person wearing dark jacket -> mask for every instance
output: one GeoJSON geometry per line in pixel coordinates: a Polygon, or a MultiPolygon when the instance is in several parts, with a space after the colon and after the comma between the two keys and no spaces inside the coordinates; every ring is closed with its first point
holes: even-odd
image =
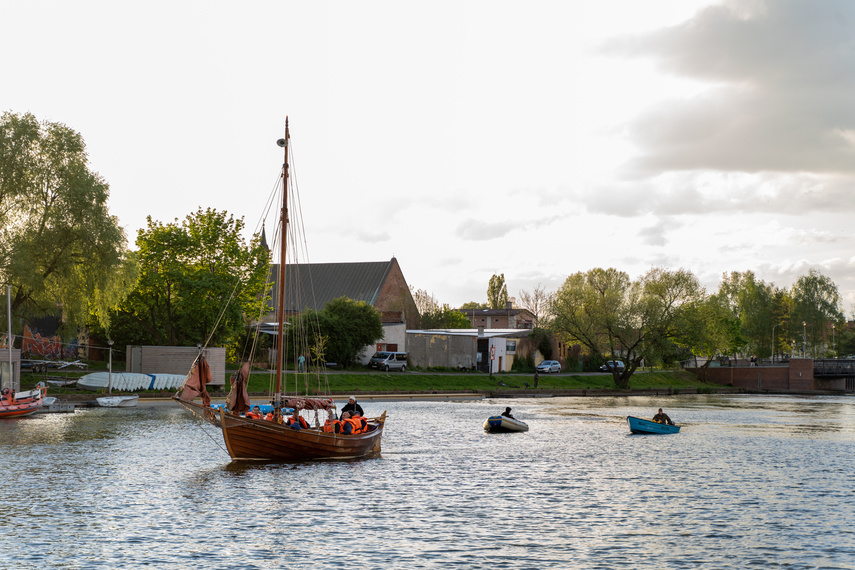
{"type": "Polygon", "coordinates": [[[364,412],[362,408],[356,401],[355,397],[351,396],[348,401],[348,403],[342,409],[340,418],[342,419],[345,412],[352,414],[357,413],[361,416],[363,416],[364,412]]]}
{"type": "Polygon", "coordinates": [[[506,407],[505,411],[500,415],[511,419],[515,419],[511,414],[511,409],[510,407],[506,407]]]}
{"type": "Polygon", "coordinates": [[[659,423],[670,425],[674,425],[673,421],[672,421],[668,415],[663,412],[662,408],[659,408],[657,414],[653,417],[653,421],[659,423]]]}

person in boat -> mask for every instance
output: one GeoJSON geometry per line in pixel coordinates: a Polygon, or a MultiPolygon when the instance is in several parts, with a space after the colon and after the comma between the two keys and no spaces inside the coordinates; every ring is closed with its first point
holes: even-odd
{"type": "Polygon", "coordinates": [[[515,419],[514,416],[511,415],[511,409],[510,407],[506,407],[504,412],[500,415],[508,418],[511,419],[515,419]]]}
{"type": "Polygon", "coordinates": [[[247,418],[256,419],[262,419],[262,417],[260,409],[258,405],[256,405],[248,412],[247,412],[246,416],[247,418]]]}
{"type": "Polygon", "coordinates": [[[360,415],[364,415],[364,411],[360,405],[357,402],[354,396],[352,396],[348,399],[348,403],[343,407],[341,411],[341,419],[344,419],[344,414],[347,413],[351,416],[355,413],[358,413],[360,415]]]}
{"type": "Polygon", "coordinates": [[[351,413],[346,411],[341,413],[340,428],[339,434],[349,435],[353,433],[353,429],[354,427],[351,421],[351,413]]]}
{"type": "Polygon", "coordinates": [[[358,432],[355,431],[354,433],[365,433],[368,429],[368,425],[367,421],[365,417],[358,413],[354,413],[351,418],[351,422],[355,422],[356,428],[358,428],[358,432]]]}
{"type": "Polygon", "coordinates": [[[288,426],[295,430],[308,429],[309,425],[305,418],[302,417],[297,409],[295,409],[292,414],[292,416],[288,418],[287,423],[288,426]]]}
{"type": "Polygon", "coordinates": [[[670,425],[675,425],[671,419],[668,415],[663,412],[662,408],[659,408],[657,414],[653,417],[653,421],[659,423],[670,425]]]}

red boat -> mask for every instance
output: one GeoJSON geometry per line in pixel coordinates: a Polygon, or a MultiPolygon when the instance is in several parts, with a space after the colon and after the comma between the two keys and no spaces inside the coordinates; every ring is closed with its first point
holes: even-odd
{"type": "Polygon", "coordinates": [[[0,419],[23,417],[35,413],[42,407],[46,390],[41,382],[36,389],[24,392],[17,393],[13,390],[5,387],[0,394],[0,419]]]}

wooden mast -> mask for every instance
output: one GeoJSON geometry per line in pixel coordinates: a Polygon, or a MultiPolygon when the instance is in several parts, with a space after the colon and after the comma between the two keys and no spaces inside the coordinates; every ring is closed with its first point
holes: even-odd
{"type": "Polygon", "coordinates": [[[274,415],[280,415],[280,401],[284,355],[284,335],[285,287],[286,253],[288,214],[287,208],[288,196],[288,185],[289,169],[288,156],[290,136],[289,131],[288,117],[286,116],[285,138],[276,141],[284,150],[284,159],[282,173],[282,181],[283,185],[280,227],[280,256],[278,286],[277,329],[277,354],[274,415]]]}

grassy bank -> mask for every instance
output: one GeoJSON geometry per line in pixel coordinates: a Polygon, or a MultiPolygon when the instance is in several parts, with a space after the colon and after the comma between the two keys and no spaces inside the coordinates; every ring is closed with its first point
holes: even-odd
{"type": "MultiPolygon", "coordinates": [[[[419,372],[394,373],[374,372],[335,372],[327,375],[328,389],[333,393],[359,393],[475,391],[526,389],[535,390],[532,375],[501,374],[492,376],[481,373],[466,373],[462,374],[419,372]]],[[[630,389],[662,389],[711,388],[710,384],[699,381],[693,374],[681,370],[638,372],[630,379],[630,389]]],[[[612,376],[607,374],[561,375],[544,375],[539,377],[538,390],[616,390],[612,376]]],[[[84,371],[53,372],[38,374],[24,371],[21,379],[22,389],[30,389],[41,380],[59,378],[76,378],[94,370],[84,371]]],[[[271,390],[271,374],[258,372],[251,375],[248,387],[250,393],[265,393],[271,390]]],[[[305,376],[289,372],[286,376],[286,392],[294,393],[295,379],[299,380],[299,386],[305,386],[305,376]]],[[[88,393],[75,387],[64,388],[49,386],[49,395],[88,393]]],[[[311,386],[316,392],[317,380],[313,380],[311,386]]]]}
{"type": "MultiPolygon", "coordinates": [[[[534,389],[534,381],[531,375],[491,375],[480,373],[456,374],[406,373],[379,373],[337,373],[328,375],[329,390],[334,393],[349,392],[360,393],[387,392],[474,391],[486,391],[506,389],[534,389]]],[[[694,375],[684,371],[658,371],[634,374],[630,382],[631,389],[705,388],[710,386],[698,380],[694,375]]],[[[540,375],[537,390],[616,389],[611,375],[605,374],[563,375],[540,375]]],[[[261,393],[269,390],[269,376],[265,374],[253,374],[247,388],[250,392],[261,393]]],[[[295,374],[288,374],[288,392],[294,391],[295,374]]]]}

